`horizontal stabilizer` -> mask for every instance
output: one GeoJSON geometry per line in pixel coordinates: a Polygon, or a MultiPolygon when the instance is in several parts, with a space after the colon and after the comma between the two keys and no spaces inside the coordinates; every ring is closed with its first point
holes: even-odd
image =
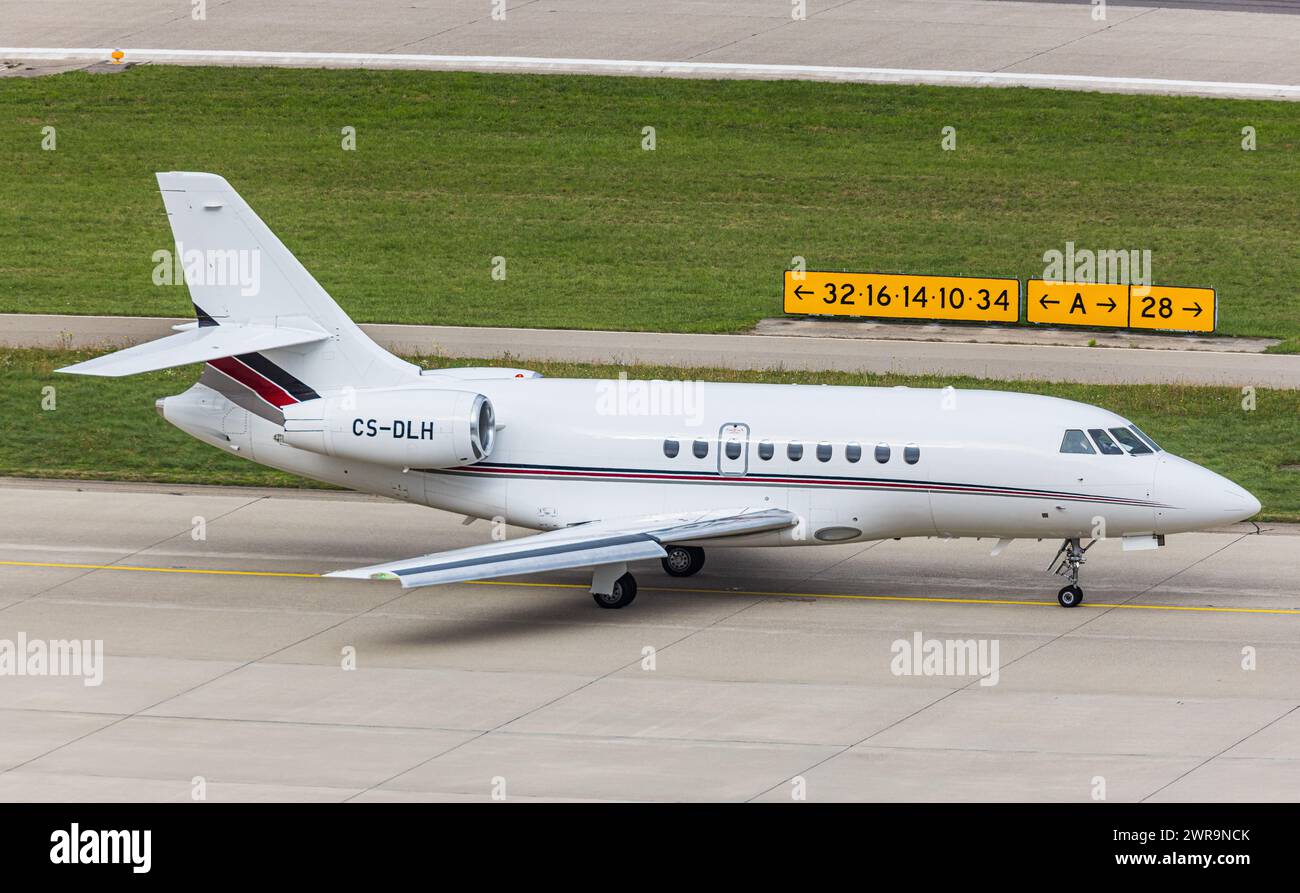
{"type": "Polygon", "coordinates": [[[56,370],[65,373],[111,377],[119,377],[209,361],[221,358],[310,343],[327,339],[331,336],[325,331],[252,324],[199,327],[56,370]]]}

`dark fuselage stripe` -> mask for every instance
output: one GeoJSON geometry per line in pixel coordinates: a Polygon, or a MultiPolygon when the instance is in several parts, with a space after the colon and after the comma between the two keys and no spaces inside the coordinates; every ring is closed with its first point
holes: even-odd
{"type": "Polygon", "coordinates": [[[723,474],[620,469],[572,468],[550,468],[539,466],[509,465],[475,465],[451,469],[426,469],[427,472],[529,478],[537,477],[578,478],[632,482],[735,484],[770,486],[837,488],[952,493],[1038,499],[1054,499],[1149,507],[1162,506],[1158,502],[1121,497],[956,483],[880,479],[783,475],[727,475],[723,474]]]}
{"type": "Polygon", "coordinates": [[[305,401],[319,398],[319,394],[307,385],[259,353],[239,354],[236,358],[289,394],[299,401],[305,401]]]}
{"type": "MultiPolygon", "coordinates": [[[[306,384],[259,353],[254,352],[210,361],[209,365],[255,393],[262,399],[278,408],[290,404],[319,398],[319,394],[306,384]]],[[[214,327],[220,324],[199,306],[193,304],[200,328],[214,327]]]]}

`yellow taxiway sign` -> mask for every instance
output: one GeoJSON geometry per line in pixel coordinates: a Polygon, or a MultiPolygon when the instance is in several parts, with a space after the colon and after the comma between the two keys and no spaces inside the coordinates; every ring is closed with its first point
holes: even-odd
{"type": "Polygon", "coordinates": [[[1031,279],[1027,283],[1027,321],[1033,323],[1121,327],[1128,326],[1129,297],[1127,285],[1068,283],[1055,283],[1031,279]]]}
{"type": "Polygon", "coordinates": [[[786,313],[799,314],[1015,323],[1019,318],[1019,281],[1015,279],[816,271],[787,271],[784,275],[784,309],[786,313]]]}
{"type": "Polygon", "coordinates": [[[1214,332],[1217,320],[1217,295],[1213,288],[1142,286],[1130,286],[1129,326],[1133,328],[1156,329],[1191,332],[1214,332]]]}
{"type": "Polygon", "coordinates": [[[1104,327],[1120,327],[1189,332],[1214,332],[1217,316],[1216,292],[1211,288],[1200,288],[1053,282],[1031,279],[1027,283],[1027,321],[1031,323],[1104,327]]]}

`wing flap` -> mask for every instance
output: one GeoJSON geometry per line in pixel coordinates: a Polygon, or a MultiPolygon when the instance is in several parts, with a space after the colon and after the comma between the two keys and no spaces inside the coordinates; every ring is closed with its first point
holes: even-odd
{"type": "Polygon", "coordinates": [[[226,357],[321,341],[330,337],[326,331],[255,324],[198,327],[56,370],[63,373],[110,377],[119,377],[208,361],[226,357]]]}
{"type": "Polygon", "coordinates": [[[788,528],[797,523],[797,516],[783,509],[702,512],[590,523],[516,539],[329,573],[324,576],[359,579],[396,579],[407,588],[664,557],[666,553],[663,543],[697,541],[788,528]]]}
{"type": "Polygon", "coordinates": [[[662,542],[682,543],[784,529],[794,526],[799,520],[794,513],[781,509],[765,509],[731,514],[710,513],[702,517],[682,516],[671,523],[646,531],[662,542]]]}

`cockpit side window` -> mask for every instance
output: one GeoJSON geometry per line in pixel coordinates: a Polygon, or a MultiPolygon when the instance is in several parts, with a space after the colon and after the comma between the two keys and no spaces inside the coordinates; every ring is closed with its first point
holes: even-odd
{"type": "Polygon", "coordinates": [[[1151,454],[1153,451],[1129,429],[1124,427],[1116,427],[1109,430],[1116,440],[1132,455],[1151,454]]]}
{"type": "Polygon", "coordinates": [[[1162,451],[1162,448],[1157,444],[1143,431],[1135,425],[1129,425],[1130,429],[1137,434],[1139,438],[1149,446],[1156,452],[1162,451]]]}
{"type": "Polygon", "coordinates": [[[1065,433],[1060,449],[1060,453],[1092,454],[1096,452],[1084,433],[1082,429],[1069,429],[1065,433]]]}
{"type": "Polygon", "coordinates": [[[1124,450],[1116,444],[1104,429],[1088,429],[1088,431],[1101,453],[1108,455],[1124,455],[1124,450]]]}

